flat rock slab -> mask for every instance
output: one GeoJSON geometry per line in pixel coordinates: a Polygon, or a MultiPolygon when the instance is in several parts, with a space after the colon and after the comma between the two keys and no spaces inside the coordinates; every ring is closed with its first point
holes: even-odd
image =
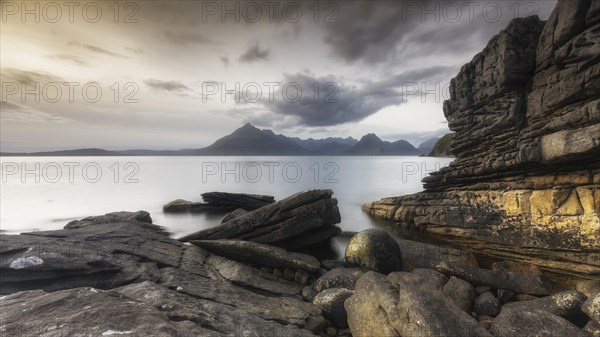
{"type": "Polygon", "coordinates": [[[232,219],[218,226],[204,230],[182,237],[180,241],[230,239],[237,239],[277,245],[284,243],[297,244],[304,240],[303,234],[318,232],[341,221],[336,199],[331,198],[334,192],[330,190],[312,190],[300,193],[260,208],[256,210],[232,219]],[[296,242],[295,237],[301,238],[296,242]]]}
{"type": "Polygon", "coordinates": [[[275,202],[274,196],[250,194],[239,193],[211,192],[201,194],[204,203],[205,202],[211,205],[225,209],[229,209],[232,211],[239,208],[246,210],[254,210],[275,202]]]}
{"type": "Polygon", "coordinates": [[[581,311],[582,305],[587,299],[585,295],[577,291],[566,291],[541,298],[527,301],[513,302],[505,304],[503,308],[518,308],[526,310],[540,310],[548,312],[555,315],[565,317],[578,315],[581,311]]]}
{"type": "Polygon", "coordinates": [[[281,248],[249,241],[235,240],[194,240],[190,242],[214,253],[234,260],[248,263],[252,263],[264,266],[280,268],[289,268],[295,270],[301,269],[312,272],[317,271],[320,267],[319,261],[315,258],[309,255],[299,253],[289,252],[281,248]]]}
{"type": "Polygon", "coordinates": [[[588,333],[580,329],[565,319],[543,310],[529,310],[525,308],[506,308],[500,313],[492,323],[491,332],[496,337],[521,337],[525,336],[532,337],[591,337],[588,333]]]}
{"type": "Polygon", "coordinates": [[[434,269],[444,274],[457,277],[465,280],[477,286],[481,285],[486,286],[490,286],[494,288],[510,290],[518,293],[522,293],[534,295],[548,295],[552,294],[552,290],[548,286],[542,275],[537,273],[520,273],[503,270],[491,270],[467,267],[441,262],[434,269]]]}

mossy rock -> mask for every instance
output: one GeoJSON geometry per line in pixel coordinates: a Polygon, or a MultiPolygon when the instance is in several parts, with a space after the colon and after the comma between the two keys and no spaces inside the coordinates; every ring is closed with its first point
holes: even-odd
{"type": "Polygon", "coordinates": [[[359,233],[352,237],[346,249],[345,256],[346,262],[351,266],[363,267],[373,271],[381,273],[386,275],[392,272],[402,270],[401,250],[395,240],[385,231],[378,229],[369,229],[359,233]]]}

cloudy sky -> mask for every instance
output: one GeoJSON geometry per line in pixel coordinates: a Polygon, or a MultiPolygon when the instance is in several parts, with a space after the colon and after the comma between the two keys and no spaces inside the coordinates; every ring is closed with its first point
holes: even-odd
{"type": "Polygon", "coordinates": [[[535,14],[547,20],[556,1],[301,1],[295,2],[165,1],[79,2],[78,6],[66,1],[17,2],[1,0],[0,44],[1,99],[0,106],[0,150],[5,151],[30,151],[98,147],[108,149],[172,149],[204,147],[247,122],[291,136],[320,138],[334,136],[358,138],[372,132],[387,140],[406,139],[414,143],[448,132],[442,110],[449,80],[512,19],[535,14]]]}

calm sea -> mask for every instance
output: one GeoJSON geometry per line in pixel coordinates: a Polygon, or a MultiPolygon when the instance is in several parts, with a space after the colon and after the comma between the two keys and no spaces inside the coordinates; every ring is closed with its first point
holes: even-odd
{"type": "Polygon", "coordinates": [[[320,157],[1,157],[0,226],[3,233],[13,234],[27,231],[60,229],[70,220],[122,210],[130,211],[143,210],[150,212],[155,224],[167,227],[176,237],[216,225],[222,216],[202,214],[164,214],[161,207],[167,202],[178,198],[201,202],[200,193],[218,191],[274,195],[278,200],[303,190],[321,188],[333,189],[342,217],[341,228],[345,231],[358,231],[377,226],[377,221],[363,212],[359,205],[387,196],[397,196],[422,191],[421,179],[431,172],[449,164],[452,159],[417,157],[320,157]]]}

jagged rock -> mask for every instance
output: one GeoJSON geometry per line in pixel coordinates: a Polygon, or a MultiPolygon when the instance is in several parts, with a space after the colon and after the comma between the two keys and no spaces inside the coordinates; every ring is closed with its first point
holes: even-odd
{"type": "Polygon", "coordinates": [[[450,133],[445,135],[437,141],[428,156],[433,157],[453,157],[451,150],[451,144],[454,140],[454,133],[450,133]]]}
{"type": "Polygon", "coordinates": [[[457,159],[448,166],[424,179],[424,192],[401,197],[383,199],[363,206],[370,213],[398,223],[403,227],[424,230],[437,237],[471,249],[486,258],[522,261],[537,265],[545,270],[564,274],[565,284],[569,275],[594,280],[600,272],[600,201],[600,128],[600,61],[598,57],[600,41],[598,25],[600,17],[597,1],[581,0],[561,0],[546,23],[534,17],[513,20],[506,29],[491,40],[483,51],[474,57],[451,82],[449,100],[444,103],[444,112],[451,130],[456,132],[450,148],[457,159]]]}
{"type": "MultiPolygon", "coordinates": [[[[136,336],[185,336],[185,330],[181,329],[156,308],[129,298],[121,298],[119,293],[91,288],[77,288],[48,293],[38,290],[21,292],[4,297],[0,303],[0,319],[2,323],[2,334],[8,336],[105,336],[122,334],[136,336]]],[[[208,336],[220,336],[220,334],[211,334],[210,330],[204,329],[200,326],[196,326],[196,333],[208,336]]]]}
{"type": "Polygon", "coordinates": [[[447,300],[443,296],[439,291],[433,290],[414,284],[406,282],[400,273],[391,273],[388,277],[374,272],[368,272],[358,281],[353,295],[345,303],[349,325],[353,336],[358,337],[385,336],[421,336],[425,337],[452,336],[491,336],[476,320],[447,300]]]}
{"type": "Polygon", "coordinates": [[[142,222],[152,224],[152,220],[150,214],[145,211],[130,212],[124,211],[118,212],[113,212],[100,216],[93,216],[85,218],[81,220],[75,220],[68,223],[64,228],[69,229],[78,228],[92,225],[112,223],[119,222],[142,222]]]}
{"type": "Polygon", "coordinates": [[[394,271],[398,271],[402,270],[402,261],[400,248],[394,239],[386,232],[382,230],[373,228],[360,232],[352,237],[347,246],[345,254],[345,260],[348,265],[353,266],[360,266],[380,273],[387,274],[394,271]]]}
{"type": "Polygon", "coordinates": [[[212,206],[221,208],[225,210],[233,211],[239,208],[249,211],[274,203],[275,199],[274,196],[237,193],[215,192],[210,192],[201,194],[202,200],[212,206]]]}
{"type": "MultiPolygon", "coordinates": [[[[313,272],[317,271],[320,267],[319,261],[315,258],[309,255],[299,253],[289,252],[281,248],[249,241],[237,240],[193,240],[192,243],[214,253],[234,260],[266,266],[278,268],[290,268],[294,270],[301,269],[313,272]]],[[[293,280],[296,275],[292,274],[291,279],[293,280]]]]}
{"type": "MultiPolygon", "coordinates": [[[[293,325],[281,325],[248,312],[241,308],[237,308],[220,303],[200,298],[195,298],[166,288],[154,283],[146,282],[128,285],[114,290],[134,300],[142,302],[146,305],[154,308],[166,314],[171,321],[189,321],[200,327],[207,327],[207,332],[212,332],[217,336],[233,335],[238,336],[259,336],[274,333],[278,336],[313,336],[310,332],[300,329],[293,325]]],[[[200,333],[198,336],[209,336],[200,333]]]]}
{"type": "Polygon", "coordinates": [[[306,234],[322,231],[341,221],[336,199],[331,198],[333,192],[329,190],[311,190],[306,192],[299,193],[292,196],[230,220],[218,226],[200,231],[186,236],[180,239],[181,241],[227,239],[239,239],[271,244],[287,248],[282,243],[295,244],[303,241],[306,234]],[[294,241],[296,237],[300,238],[298,242],[294,241]]]}
{"type": "MultiPolygon", "coordinates": [[[[0,290],[2,294],[14,294],[2,298],[1,304],[2,333],[10,335],[44,335],[57,332],[62,335],[78,335],[76,329],[86,335],[116,334],[129,332],[133,335],[200,336],[251,335],[311,336],[324,330],[326,322],[319,308],[300,299],[300,284],[283,280],[259,269],[208,252],[195,245],[184,244],[169,237],[161,227],[132,219],[112,215],[89,218],[63,230],[28,233],[20,235],[1,235],[0,240],[0,290]],[[127,294],[114,292],[127,290],[127,294]],[[50,293],[29,289],[41,289],[50,293]],[[128,320],[122,325],[121,318],[128,320]],[[92,299],[85,294],[94,294],[92,299]],[[104,291],[96,288],[115,290],[104,291]]],[[[311,260],[312,269],[320,267],[318,261],[311,260]]]]}
{"type": "Polygon", "coordinates": [[[511,308],[509,309],[503,309],[492,323],[491,332],[494,337],[520,337],[524,336],[539,337],[563,337],[567,336],[580,337],[589,337],[589,335],[565,319],[542,310],[528,310],[524,308],[511,308]]]}
{"type": "Polygon", "coordinates": [[[584,302],[581,308],[584,313],[589,317],[596,322],[600,324],[600,293],[599,293],[592,297],[591,297],[584,302]]]}
{"type": "Polygon", "coordinates": [[[479,315],[490,316],[496,316],[500,311],[500,301],[490,292],[485,292],[475,298],[473,309],[473,311],[479,315]]]}
{"type": "Polygon", "coordinates": [[[313,303],[323,309],[326,318],[328,318],[337,328],[344,328],[348,327],[347,316],[344,306],[344,302],[353,294],[353,291],[341,288],[330,288],[321,292],[313,299],[313,303]]]}
{"type": "Polygon", "coordinates": [[[472,308],[473,302],[475,298],[475,290],[471,284],[461,279],[452,276],[446,284],[443,289],[443,294],[453,303],[459,308],[463,310],[467,313],[472,313],[472,308]]]}
{"type": "Polygon", "coordinates": [[[314,285],[315,291],[321,292],[327,289],[332,288],[342,288],[352,290],[358,280],[366,271],[360,268],[334,268],[322,276],[317,279],[314,285]]]}
{"type": "Polygon", "coordinates": [[[528,310],[543,310],[555,315],[564,317],[575,316],[581,313],[582,305],[586,299],[586,296],[579,292],[575,291],[566,291],[549,296],[533,300],[508,303],[503,306],[506,308],[522,308],[528,310]]]}
{"type": "Polygon", "coordinates": [[[239,208],[231,212],[226,215],[221,219],[220,224],[222,224],[228,221],[239,217],[249,212],[241,208],[239,208]]]}
{"type": "Polygon", "coordinates": [[[435,269],[440,272],[451,276],[455,276],[465,280],[475,285],[481,285],[490,286],[494,288],[507,289],[515,292],[539,295],[548,295],[553,292],[547,285],[542,275],[535,273],[518,273],[501,270],[490,270],[475,268],[461,268],[455,265],[451,265],[446,263],[440,263],[435,269]]]}

